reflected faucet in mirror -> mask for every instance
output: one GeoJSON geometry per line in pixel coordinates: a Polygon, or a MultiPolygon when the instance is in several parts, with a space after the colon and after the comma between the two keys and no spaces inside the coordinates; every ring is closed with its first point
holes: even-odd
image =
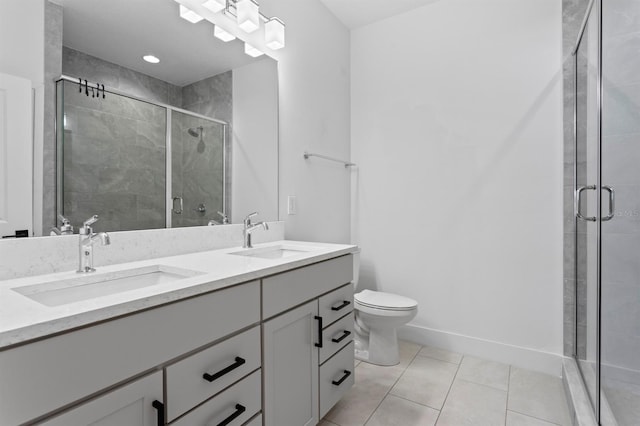
{"type": "Polygon", "coordinates": [[[79,266],[77,272],[80,273],[86,273],[95,272],[93,265],[93,244],[99,240],[103,246],[110,245],[110,236],[107,232],[94,233],[90,225],[98,221],[98,215],[94,215],[83,223],[82,227],[79,231],[79,266]]]}
{"type": "Polygon", "coordinates": [[[56,227],[52,227],[50,231],[50,235],[72,235],[73,233],[73,227],[68,219],[63,216],[60,214],[58,214],[58,217],[62,224],[60,228],[56,227]]]}
{"type": "Polygon", "coordinates": [[[221,217],[222,221],[217,221],[213,219],[209,220],[208,225],[208,226],[223,225],[230,224],[228,217],[225,213],[218,211],[217,214],[221,217]]]}

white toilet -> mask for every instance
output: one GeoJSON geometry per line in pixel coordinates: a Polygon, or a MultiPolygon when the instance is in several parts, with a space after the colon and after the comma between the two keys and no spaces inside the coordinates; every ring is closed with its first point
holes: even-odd
{"type": "MultiPolygon", "coordinates": [[[[355,321],[355,358],[373,364],[388,366],[395,365],[400,362],[397,334],[397,328],[407,323],[417,315],[417,302],[409,298],[389,293],[368,290],[364,290],[354,295],[355,321]]],[[[354,257],[354,290],[357,290],[359,276],[360,252],[355,252],[354,257]]]]}

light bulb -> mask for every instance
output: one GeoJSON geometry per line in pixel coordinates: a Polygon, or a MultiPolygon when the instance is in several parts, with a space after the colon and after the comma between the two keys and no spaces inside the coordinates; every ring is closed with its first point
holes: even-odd
{"type": "Polygon", "coordinates": [[[180,5],[180,17],[192,23],[196,23],[202,20],[203,18],[195,12],[182,5],[180,5]]]}
{"type": "Polygon", "coordinates": [[[225,42],[228,42],[233,40],[237,38],[236,37],[230,33],[226,31],[217,25],[215,25],[214,30],[214,36],[219,39],[225,42]]]}
{"type": "Polygon", "coordinates": [[[250,56],[253,57],[258,57],[264,54],[264,53],[255,47],[245,42],[245,53],[250,56]]]}
{"type": "Polygon", "coordinates": [[[257,3],[252,0],[238,0],[236,4],[237,18],[238,25],[244,32],[250,33],[259,29],[259,7],[257,3]]]}
{"type": "Polygon", "coordinates": [[[216,13],[226,8],[226,0],[206,0],[202,5],[202,6],[215,13],[216,13]]]}
{"type": "Polygon", "coordinates": [[[273,50],[277,50],[283,48],[285,45],[285,26],[283,22],[275,17],[268,20],[265,25],[265,42],[268,47],[273,50]]]}

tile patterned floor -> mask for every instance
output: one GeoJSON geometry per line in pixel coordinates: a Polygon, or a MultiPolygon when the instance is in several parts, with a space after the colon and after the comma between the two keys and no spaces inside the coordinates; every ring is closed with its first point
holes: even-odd
{"type": "Polygon", "coordinates": [[[570,419],[562,383],[560,378],[526,370],[507,365],[401,341],[401,361],[398,366],[380,367],[365,363],[357,364],[355,385],[322,420],[318,426],[519,426],[570,426],[570,419]]]}

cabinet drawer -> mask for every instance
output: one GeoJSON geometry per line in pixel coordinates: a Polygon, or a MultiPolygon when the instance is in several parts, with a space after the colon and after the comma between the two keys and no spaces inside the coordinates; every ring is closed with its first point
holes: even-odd
{"type": "Polygon", "coordinates": [[[241,334],[191,356],[175,364],[168,366],[166,372],[168,421],[172,421],[179,416],[225,388],[259,367],[261,362],[260,339],[260,327],[257,326],[241,334]],[[205,373],[209,375],[207,379],[203,377],[205,373]]]}
{"type": "Polygon", "coordinates": [[[349,284],[319,298],[319,314],[323,319],[325,325],[329,325],[349,312],[353,310],[354,291],[352,284],[349,284]]]}
{"type": "Polygon", "coordinates": [[[231,426],[237,426],[241,425],[261,410],[261,371],[257,370],[245,379],[229,388],[221,394],[213,398],[199,407],[173,423],[172,426],[215,426],[221,423],[231,426]],[[223,423],[226,420],[233,416],[233,420],[227,423],[223,423]]]}
{"type": "Polygon", "coordinates": [[[20,424],[78,400],[155,367],[249,325],[259,322],[260,291],[259,283],[255,281],[156,308],[1,352],[0,357],[0,425],[20,424]]]}
{"type": "Polygon", "coordinates": [[[352,312],[343,318],[324,329],[322,334],[323,338],[322,348],[319,349],[319,363],[322,364],[335,353],[353,340],[354,326],[354,318],[352,312]]]}
{"type": "Polygon", "coordinates": [[[331,291],[351,281],[353,273],[352,255],[343,256],[263,279],[263,318],[269,318],[292,307],[331,291]]]}
{"type": "Polygon", "coordinates": [[[320,418],[324,417],[326,414],[337,402],[354,384],[354,343],[351,342],[323,365],[320,368],[319,378],[320,398],[320,418]]]}

